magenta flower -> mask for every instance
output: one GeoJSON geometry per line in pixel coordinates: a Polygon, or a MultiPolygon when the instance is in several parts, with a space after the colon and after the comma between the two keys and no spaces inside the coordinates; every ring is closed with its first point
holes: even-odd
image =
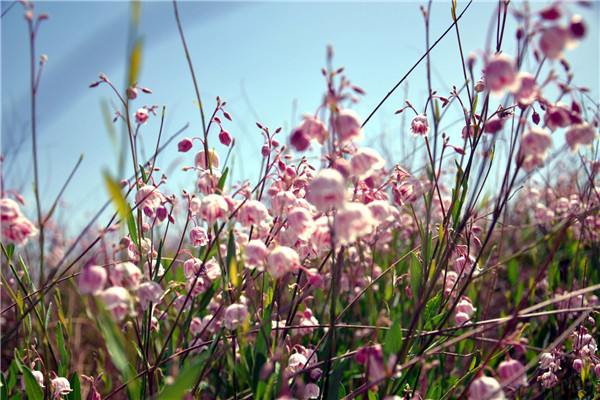
{"type": "Polygon", "coordinates": [[[342,176],[338,171],[331,169],[323,169],[314,177],[309,186],[307,196],[307,200],[316,207],[318,211],[327,212],[331,207],[338,208],[342,208],[346,198],[346,190],[344,178],[342,176]]]}
{"type": "Polygon", "coordinates": [[[413,118],[411,125],[411,131],[414,136],[419,136],[426,137],[429,131],[429,127],[427,118],[425,114],[420,114],[413,118]]]}
{"type": "Polygon", "coordinates": [[[230,145],[232,141],[232,137],[230,133],[229,132],[225,130],[221,130],[218,136],[220,143],[226,146],[228,146],[230,145]]]}
{"type": "Polygon", "coordinates": [[[181,152],[186,152],[190,150],[193,146],[193,142],[191,138],[185,137],[178,143],[178,151],[181,152]]]}

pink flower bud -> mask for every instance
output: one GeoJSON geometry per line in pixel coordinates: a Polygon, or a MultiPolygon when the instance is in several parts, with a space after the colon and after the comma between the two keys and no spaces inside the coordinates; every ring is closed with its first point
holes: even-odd
{"type": "Polygon", "coordinates": [[[156,216],[160,221],[164,221],[167,217],[168,212],[165,206],[161,205],[162,206],[157,207],[156,212],[156,216]]]}
{"type": "Polygon", "coordinates": [[[232,140],[231,134],[227,131],[222,129],[218,136],[219,138],[220,143],[226,146],[228,146],[231,144],[232,140]]]}
{"type": "Polygon", "coordinates": [[[480,79],[480,80],[477,81],[474,87],[475,92],[479,93],[484,91],[485,89],[485,85],[484,81],[480,79]]]}
{"type": "Polygon", "coordinates": [[[137,94],[137,89],[134,87],[128,87],[126,90],[126,95],[129,100],[133,100],[137,98],[138,92],[137,94]]]}
{"type": "Polygon", "coordinates": [[[573,38],[578,39],[584,38],[585,34],[586,28],[582,18],[580,15],[573,15],[571,18],[569,29],[571,34],[573,38]]]}
{"type": "Polygon", "coordinates": [[[97,265],[89,265],[91,266],[84,267],[79,276],[79,290],[82,295],[88,294],[97,295],[102,291],[107,280],[107,274],[106,269],[102,267],[97,265]]]}
{"type": "Polygon", "coordinates": [[[178,143],[178,151],[181,152],[186,152],[190,150],[193,146],[193,142],[191,138],[185,137],[178,143]]]}

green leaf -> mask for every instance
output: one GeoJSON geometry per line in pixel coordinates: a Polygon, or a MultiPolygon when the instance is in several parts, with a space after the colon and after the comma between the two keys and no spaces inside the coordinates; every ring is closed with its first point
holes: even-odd
{"type": "Polygon", "coordinates": [[[442,298],[442,291],[440,290],[434,297],[429,300],[425,306],[424,313],[424,318],[425,322],[430,321],[434,316],[438,314],[442,298]]]}
{"type": "Polygon", "coordinates": [[[114,322],[102,304],[99,314],[97,322],[98,327],[104,337],[107,349],[111,357],[111,360],[118,370],[123,373],[127,369],[128,365],[125,346],[125,339],[123,333],[114,322]]]}
{"type": "Polygon", "coordinates": [[[11,260],[14,253],[15,247],[16,246],[12,243],[10,243],[6,246],[6,250],[9,262],[11,260]]]}
{"type": "Polygon", "coordinates": [[[67,400],[82,400],[81,393],[81,389],[79,376],[77,372],[74,372],[74,373],[71,378],[70,382],[70,386],[72,390],[67,396],[67,400]]]}
{"type": "Polygon", "coordinates": [[[25,385],[25,390],[27,395],[30,400],[44,400],[44,393],[41,387],[29,368],[24,365],[22,369],[25,385]]]}
{"type": "Polygon", "coordinates": [[[0,392],[0,399],[7,399],[8,397],[7,383],[5,379],[4,374],[0,374],[0,385],[1,383],[0,392]]]}
{"type": "Polygon", "coordinates": [[[137,230],[133,213],[130,213],[127,217],[127,223],[130,236],[131,239],[136,247],[138,246],[138,241],[137,230]]]}
{"type": "Polygon", "coordinates": [[[130,54],[129,71],[129,84],[134,85],[140,70],[142,54],[142,48],[143,42],[141,38],[136,41],[136,42],[130,54]]]}
{"type": "Polygon", "coordinates": [[[516,260],[513,259],[509,261],[508,268],[508,279],[511,285],[514,286],[516,285],[518,281],[518,277],[519,273],[517,264],[516,260]]]}
{"type": "Polygon", "coordinates": [[[47,330],[51,316],[52,306],[53,308],[53,304],[51,301],[48,306],[44,323],[44,329],[47,330]]]}
{"type": "Polygon", "coordinates": [[[148,177],[146,173],[145,169],[140,163],[139,165],[140,170],[142,177],[142,181],[146,184],[148,181],[148,177]]]}
{"type": "Polygon", "coordinates": [[[121,191],[121,186],[114,181],[106,169],[103,173],[104,182],[107,189],[111,198],[114,203],[121,218],[125,218],[131,213],[131,209],[126,202],[124,197],[121,191]]]}
{"type": "Polygon", "coordinates": [[[58,346],[61,361],[61,365],[59,369],[59,375],[64,376],[67,370],[68,356],[65,344],[65,340],[61,324],[59,322],[57,325],[57,331],[56,335],[57,343],[57,348],[58,346]]]}
{"type": "Polygon", "coordinates": [[[181,372],[174,383],[166,387],[161,393],[157,400],[171,400],[182,399],[186,394],[190,388],[198,379],[203,367],[206,362],[207,352],[202,352],[195,362],[186,366],[181,372]]]}
{"type": "Polygon", "coordinates": [[[411,251],[410,269],[411,287],[412,291],[415,295],[420,292],[421,276],[421,263],[417,256],[411,251]]]}
{"type": "Polygon", "coordinates": [[[220,190],[221,191],[222,191],[226,181],[227,176],[229,171],[229,167],[226,167],[224,171],[220,178],[218,183],[217,186],[220,190]]]}
{"type": "Polygon", "coordinates": [[[8,372],[7,379],[7,383],[8,391],[12,391],[12,390],[16,385],[17,381],[17,377],[19,370],[18,365],[16,359],[13,359],[13,360],[10,365],[8,372]]]}
{"type": "Polygon", "coordinates": [[[337,359],[332,366],[332,371],[331,376],[329,381],[328,394],[328,398],[336,399],[338,398],[339,390],[342,374],[346,370],[348,369],[349,359],[337,359]]]}
{"type": "Polygon", "coordinates": [[[402,330],[400,324],[400,320],[397,316],[394,321],[391,327],[387,332],[385,336],[384,344],[383,348],[384,354],[388,356],[392,354],[396,354],[399,352],[402,345],[402,330]]]}

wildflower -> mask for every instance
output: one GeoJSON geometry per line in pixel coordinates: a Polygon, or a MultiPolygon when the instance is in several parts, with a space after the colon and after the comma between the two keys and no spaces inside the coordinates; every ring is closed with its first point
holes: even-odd
{"type": "Polygon", "coordinates": [[[296,266],[300,265],[299,257],[296,251],[286,246],[279,246],[271,251],[267,257],[267,268],[269,272],[274,279],[279,279],[292,270],[296,266]]]}
{"type": "Polygon", "coordinates": [[[542,386],[547,389],[552,387],[556,385],[558,382],[558,378],[553,372],[549,371],[547,371],[540,377],[537,379],[542,381],[542,386]]]}
{"type": "Polygon", "coordinates": [[[511,382],[509,386],[516,388],[521,387],[519,386],[527,387],[528,385],[526,370],[522,363],[516,360],[510,358],[505,361],[501,362],[498,367],[498,374],[502,382],[511,382]]]}
{"type": "Polygon", "coordinates": [[[225,314],[223,324],[226,328],[230,330],[234,330],[241,324],[246,320],[249,314],[246,305],[242,304],[232,304],[225,310],[225,314]]]}
{"type": "Polygon", "coordinates": [[[190,150],[193,146],[193,142],[191,138],[185,137],[178,143],[178,151],[181,152],[186,152],[190,150]]]}
{"type": "Polygon", "coordinates": [[[138,93],[137,88],[133,87],[128,87],[126,90],[126,95],[129,100],[133,100],[137,98],[138,93]]]}
{"type": "Polygon", "coordinates": [[[329,134],[323,122],[318,119],[313,117],[309,117],[302,121],[300,125],[295,129],[290,137],[290,144],[298,151],[305,151],[312,140],[316,140],[322,146],[329,135],[329,134]]]}
{"type": "Polygon", "coordinates": [[[475,264],[476,259],[471,255],[465,256],[463,255],[455,260],[454,269],[458,275],[467,275],[471,274],[472,269],[475,264]]]}
{"type": "Polygon", "coordinates": [[[551,353],[546,352],[545,354],[544,352],[540,358],[540,368],[544,369],[549,368],[554,364],[555,360],[555,356],[551,353]]]}
{"type": "Polygon", "coordinates": [[[192,228],[190,232],[190,239],[193,246],[194,247],[200,247],[205,246],[209,242],[207,232],[205,228],[196,226],[196,227],[192,228]]]}
{"type": "Polygon", "coordinates": [[[249,200],[243,205],[236,216],[236,218],[244,227],[248,227],[252,225],[260,225],[264,224],[268,216],[268,210],[264,204],[257,200],[249,200]]]}
{"type": "Polygon", "coordinates": [[[339,244],[347,244],[355,240],[360,237],[371,233],[377,222],[373,217],[368,207],[360,203],[348,203],[344,208],[337,213],[334,219],[334,231],[339,244]]]}
{"type": "Polygon", "coordinates": [[[265,244],[261,241],[256,239],[248,242],[244,248],[244,265],[250,269],[258,268],[260,271],[264,266],[264,260],[267,252],[267,248],[265,244]]]}
{"type": "MultiPolygon", "coordinates": [[[[204,170],[209,169],[206,163],[206,158],[204,150],[200,150],[195,157],[195,166],[200,169],[204,170]]],[[[220,162],[219,157],[214,149],[209,152],[208,159],[210,164],[212,168],[219,168],[220,162]]]]}
{"type": "Polygon", "coordinates": [[[307,359],[303,354],[297,353],[293,353],[290,357],[288,361],[288,367],[286,368],[286,372],[291,375],[303,369],[307,361],[307,359]]]}
{"type": "Polygon", "coordinates": [[[158,260],[154,259],[150,261],[152,262],[147,261],[144,263],[143,270],[144,277],[151,278],[155,276],[160,276],[164,275],[165,271],[163,266],[159,263],[157,266],[157,261],[158,260]]]}
{"type": "Polygon", "coordinates": [[[67,379],[63,377],[57,377],[53,379],[52,378],[51,382],[53,389],[53,398],[57,398],[63,395],[65,395],[71,392],[72,390],[69,383],[68,379],[67,379]]]}
{"type": "Polygon", "coordinates": [[[573,39],[580,39],[584,37],[585,35],[586,28],[582,18],[580,15],[572,15],[569,27],[570,33],[573,39]]]}
{"type": "Polygon", "coordinates": [[[466,297],[462,297],[455,308],[457,312],[460,312],[465,313],[468,317],[472,316],[477,309],[474,307],[470,299],[466,297]]]}
{"type": "Polygon", "coordinates": [[[503,127],[504,123],[503,119],[496,115],[487,120],[485,123],[484,130],[485,133],[494,134],[501,130],[503,127]]]}
{"type": "Polygon", "coordinates": [[[311,236],[315,229],[315,224],[311,214],[308,210],[302,207],[295,207],[288,212],[288,216],[287,220],[288,224],[287,232],[295,238],[303,240],[307,240],[311,236]]]}
{"type": "Polygon", "coordinates": [[[546,57],[556,60],[561,58],[564,50],[570,38],[570,34],[569,30],[563,27],[557,25],[543,30],[539,42],[539,47],[546,57]]]}
{"type": "Polygon", "coordinates": [[[591,145],[593,140],[596,136],[596,132],[594,130],[592,126],[585,122],[583,123],[570,125],[566,131],[566,140],[574,153],[578,150],[579,145],[591,145]]]}
{"type": "Polygon", "coordinates": [[[314,383],[309,383],[304,387],[303,398],[304,399],[318,399],[320,395],[320,390],[319,386],[314,383]]]}
{"type": "Polygon", "coordinates": [[[139,285],[137,290],[137,294],[142,310],[146,310],[151,302],[157,304],[161,300],[163,293],[161,286],[156,282],[152,281],[148,281],[139,285]]]}
{"type": "Polygon", "coordinates": [[[350,165],[353,175],[359,179],[363,179],[369,176],[372,171],[382,168],[385,164],[385,160],[381,156],[376,150],[369,148],[360,148],[351,158],[350,165]]]}
{"type": "Polygon", "coordinates": [[[514,62],[508,55],[502,54],[495,54],[485,67],[485,85],[492,91],[497,92],[511,85],[515,80],[517,71],[514,62]]]}
{"type": "Polygon", "coordinates": [[[315,329],[311,326],[315,326],[319,324],[318,320],[314,316],[311,310],[307,308],[301,315],[299,323],[299,326],[304,327],[306,326],[306,328],[300,328],[297,332],[301,335],[308,335],[315,329]]]}
{"type": "Polygon", "coordinates": [[[413,118],[411,125],[411,131],[414,136],[419,136],[426,137],[429,131],[429,127],[427,118],[425,114],[420,114],[413,118]]]}
{"type": "Polygon", "coordinates": [[[4,224],[9,223],[15,220],[21,216],[20,208],[17,202],[9,198],[5,197],[5,198],[0,199],[0,221],[4,224]]]}
{"type": "Polygon", "coordinates": [[[536,100],[539,95],[540,90],[535,80],[535,78],[532,74],[524,72],[519,72],[516,77],[515,82],[511,88],[511,92],[515,97],[515,98],[520,105],[530,105],[536,100]]]}
{"type": "Polygon", "coordinates": [[[362,124],[357,114],[352,110],[340,110],[337,115],[336,124],[338,136],[341,144],[344,145],[348,144],[353,141],[361,141],[363,138],[363,132],[361,126],[362,124]]]}
{"type": "Polygon", "coordinates": [[[380,344],[375,344],[377,345],[360,348],[356,354],[356,361],[360,364],[367,364],[367,372],[369,379],[373,382],[378,382],[386,377],[386,373],[383,358],[383,350],[380,344]]]}
{"type": "Polygon", "coordinates": [[[454,319],[455,325],[459,327],[465,324],[470,320],[470,316],[464,312],[456,312],[454,319]]]}
{"type": "Polygon", "coordinates": [[[135,201],[138,206],[143,209],[147,207],[154,209],[160,205],[161,205],[163,198],[162,193],[155,187],[151,185],[144,185],[138,189],[135,197],[135,201]]]}
{"type": "Polygon", "coordinates": [[[84,267],[79,276],[79,290],[82,295],[88,294],[97,295],[102,291],[107,280],[107,273],[104,267],[96,265],[90,265],[85,267],[84,267]]]}
{"type": "Polygon", "coordinates": [[[126,316],[131,314],[133,309],[133,305],[131,297],[127,289],[117,286],[113,286],[101,292],[100,296],[106,308],[106,309],[117,322],[121,322],[126,316]]]}
{"type": "Polygon", "coordinates": [[[135,114],[136,123],[141,124],[146,124],[147,121],[149,117],[148,111],[144,108],[139,108],[135,114]]]}
{"type": "Polygon", "coordinates": [[[581,373],[582,367],[583,369],[584,361],[580,358],[576,358],[573,362],[573,368],[576,372],[581,373]]]}
{"type": "Polygon", "coordinates": [[[563,128],[568,126],[571,122],[571,108],[566,104],[561,102],[557,102],[556,104],[550,106],[547,110],[545,114],[544,118],[546,125],[551,131],[555,131],[557,127],[563,128]]]}
{"type": "Polygon", "coordinates": [[[402,183],[395,191],[395,202],[401,205],[407,203],[413,203],[417,201],[423,194],[424,189],[422,184],[420,180],[412,176],[408,176],[402,183]]]}
{"type": "Polygon", "coordinates": [[[137,289],[141,276],[141,272],[139,268],[134,264],[130,262],[120,262],[113,267],[112,273],[111,277],[117,285],[123,287],[134,290],[137,289]]]}
{"type": "Polygon", "coordinates": [[[338,208],[342,208],[346,197],[346,191],[344,178],[338,171],[331,169],[323,169],[314,177],[309,186],[307,196],[307,200],[317,208],[317,210],[324,212],[328,211],[330,207],[338,208]]]}
{"type": "Polygon", "coordinates": [[[469,388],[469,400],[504,400],[505,396],[502,390],[499,382],[495,379],[491,377],[485,376],[481,376],[472,382],[469,388]]]}
{"type": "Polygon", "coordinates": [[[232,137],[230,133],[229,132],[225,130],[221,130],[218,136],[220,143],[226,146],[228,146],[230,145],[232,141],[232,137]]]}
{"type": "Polygon", "coordinates": [[[20,214],[19,216],[6,223],[2,220],[1,231],[2,240],[11,243],[21,246],[26,245],[29,238],[38,234],[38,230],[30,220],[20,214]]]}
{"type": "Polygon", "coordinates": [[[208,226],[211,226],[219,219],[223,221],[227,219],[228,205],[226,201],[222,196],[215,194],[209,194],[203,198],[198,211],[201,217],[206,221],[208,226]]]}

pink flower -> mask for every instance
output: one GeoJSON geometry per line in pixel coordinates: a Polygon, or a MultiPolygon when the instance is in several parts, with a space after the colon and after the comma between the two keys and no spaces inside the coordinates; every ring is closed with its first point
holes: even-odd
{"type": "Polygon", "coordinates": [[[524,133],[521,139],[521,151],[526,155],[541,155],[545,158],[546,150],[552,145],[550,134],[545,130],[541,128],[533,126],[528,130],[524,133]]]}
{"type": "Polygon", "coordinates": [[[423,194],[424,189],[423,185],[419,179],[412,176],[408,176],[404,181],[395,191],[395,201],[401,205],[405,203],[415,203],[423,194]]]}
{"type": "Polygon", "coordinates": [[[555,363],[555,356],[551,353],[546,352],[541,355],[540,360],[540,368],[544,369],[549,368],[555,363]]]}
{"type": "Polygon", "coordinates": [[[118,286],[121,286],[126,288],[135,290],[138,286],[141,276],[141,272],[139,268],[134,264],[130,262],[122,262],[115,265],[112,272],[111,277],[118,286]]]}
{"type": "Polygon", "coordinates": [[[413,118],[411,125],[411,131],[414,136],[420,136],[425,137],[428,135],[429,129],[428,121],[426,115],[420,114],[413,118]]]}
{"type": "Polygon", "coordinates": [[[485,67],[485,81],[487,88],[494,92],[502,90],[513,83],[515,79],[517,71],[514,62],[508,55],[502,54],[495,54],[485,67]]]}
{"type": "Polygon", "coordinates": [[[143,268],[143,273],[145,277],[150,278],[154,277],[155,276],[163,276],[165,271],[163,265],[159,263],[157,267],[157,260],[153,259],[151,263],[152,268],[150,268],[150,265],[148,261],[145,262],[143,268]],[[156,270],[157,268],[158,266],[158,271],[156,270]]]}
{"type": "Polygon", "coordinates": [[[353,141],[361,141],[363,138],[363,132],[361,126],[362,124],[357,114],[352,110],[345,109],[340,111],[337,116],[336,125],[339,140],[342,145],[346,145],[353,141]]]}
{"type": "Polygon", "coordinates": [[[594,130],[592,126],[585,122],[580,124],[574,124],[569,126],[566,131],[566,140],[574,153],[578,150],[579,145],[591,145],[593,140],[596,136],[596,132],[594,130]]]}
{"type": "Polygon", "coordinates": [[[309,186],[306,199],[317,208],[317,210],[324,212],[328,211],[330,207],[339,208],[343,207],[346,196],[346,190],[344,178],[342,176],[338,171],[331,169],[323,169],[314,177],[309,186]]]}
{"type": "Polygon", "coordinates": [[[102,291],[107,280],[107,273],[104,267],[96,265],[90,265],[85,267],[84,267],[79,276],[79,290],[82,295],[88,294],[97,295],[102,291]]]}
{"type": "Polygon", "coordinates": [[[472,382],[469,388],[469,400],[504,400],[505,397],[500,384],[497,380],[491,377],[485,376],[481,376],[472,382]]]}
{"type": "Polygon", "coordinates": [[[539,43],[539,47],[546,57],[553,59],[560,59],[567,44],[571,37],[568,29],[560,26],[553,26],[542,31],[539,43]]]}
{"type": "Polygon", "coordinates": [[[244,248],[244,263],[247,268],[252,269],[258,268],[260,270],[264,267],[265,257],[267,252],[267,248],[265,244],[260,240],[255,239],[248,242],[244,248]]]}
{"type": "Polygon", "coordinates": [[[191,138],[185,137],[178,143],[178,151],[181,152],[186,152],[190,150],[193,146],[193,142],[191,138]]]}
{"type": "Polygon", "coordinates": [[[549,371],[547,371],[540,377],[537,379],[542,381],[542,386],[547,389],[552,387],[556,385],[558,382],[558,378],[553,372],[549,371]]]}
{"type": "Polygon", "coordinates": [[[232,137],[230,133],[229,132],[225,130],[221,130],[218,136],[220,143],[226,146],[228,146],[230,145],[232,141],[232,137]]]}
{"type": "Polygon", "coordinates": [[[162,194],[159,189],[151,185],[144,185],[138,189],[135,198],[136,204],[141,208],[148,207],[154,209],[161,205],[163,198],[162,194]]]}
{"type": "Polygon", "coordinates": [[[200,247],[204,246],[208,243],[208,239],[207,232],[205,228],[196,226],[197,227],[192,228],[190,232],[190,239],[193,246],[194,247],[200,247]]]}
{"type": "Polygon", "coordinates": [[[352,174],[359,179],[363,179],[369,176],[373,170],[381,169],[385,165],[385,161],[378,152],[370,148],[361,148],[351,157],[350,164],[352,170],[352,174]]]}
{"type": "Polygon", "coordinates": [[[348,244],[360,237],[371,233],[377,222],[373,217],[368,207],[360,203],[348,203],[344,209],[338,211],[334,219],[334,230],[336,239],[339,244],[348,244]]]}
{"type": "Polygon", "coordinates": [[[535,80],[535,78],[531,73],[521,72],[517,74],[515,82],[511,88],[511,93],[513,93],[518,103],[522,105],[529,105],[533,103],[538,97],[540,93],[540,89],[535,80]]]}
{"type": "Polygon", "coordinates": [[[544,118],[546,125],[551,131],[555,131],[557,127],[565,127],[571,124],[571,108],[566,104],[561,102],[557,102],[557,103],[549,107],[546,112],[544,118]]]}
{"type": "Polygon", "coordinates": [[[267,255],[267,268],[271,276],[275,279],[279,279],[292,270],[296,266],[300,265],[299,257],[296,251],[286,246],[278,246],[267,255]]]}
{"type": "Polygon", "coordinates": [[[135,114],[136,123],[141,124],[146,124],[147,121],[149,117],[148,111],[146,109],[142,108],[139,108],[135,114]]]}
{"type": "MultiPolygon", "coordinates": [[[[209,169],[206,163],[205,150],[200,150],[195,157],[195,165],[196,167],[204,170],[209,169]]],[[[220,163],[219,156],[214,149],[209,152],[208,160],[212,168],[219,168],[220,163]]]]}
{"type": "Polygon", "coordinates": [[[375,344],[377,345],[360,348],[356,354],[356,361],[360,364],[367,364],[367,372],[369,379],[373,382],[378,382],[386,377],[386,373],[383,358],[383,351],[380,344],[375,344]]]}
{"type": "Polygon", "coordinates": [[[161,300],[163,293],[161,286],[157,282],[151,281],[147,281],[141,284],[140,284],[137,290],[137,294],[142,310],[146,310],[150,303],[157,304],[161,300]]]}
{"type": "Polygon", "coordinates": [[[17,202],[9,198],[4,198],[0,199],[0,221],[4,224],[9,223],[15,220],[21,216],[20,208],[17,202]]]}
{"type": "Polygon", "coordinates": [[[206,221],[208,226],[213,226],[218,219],[225,221],[227,218],[228,205],[226,201],[222,196],[215,194],[209,194],[203,198],[199,209],[199,213],[202,218],[206,221]]]}
{"type": "Polygon", "coordinates": [[[300,328],[297,332],[301,335],[308,335],[315,329],[311,326],[315,326],[319,324],[318,320],[314,317],[312,311],[307,308],[301,315],[299,323],[299,326],[303,327],[306,326],[306,328],[300,328]]]}
{"type": "Polygon", "coordinates": [[[286,372],[291,375],[303,369],[307,361],[307,359],[303,354],[297,353],[293,353],[290,357],[288,361],[288,367],[286,368],[286,372]]]}
{"type": "Polygon", "coordinates": [[[502,382],[511,382],[509,385],[514,388],[517,388],[521,386],[527,387],[528,385],[526,370],[522,363],[516,360],[508,358],[509,359],[500,363],[498,367],[498,374],[502,382]]]}
{"type": "Polygon", "coordinates": [[[458,303],[455,309],[457,312],[461,312],[464,313],[470,317],[471,316],[472,316],[477,309],[475,308],[469,298],[465,297],[462,297],[460,301],[458,303]]]}
{"type": "Polygon", "coordinates": [[[504,121],[499,116],[495,115],[487,120],[485,123],[484,130],[485,133],[494,134],[501,130],[503,126],[504,121]]]}
{"type": "MultiPolygon", "coordinates": [[[[201,272],[202,266],[202,261],[196,258],[190,258],[184,262],[183,267],[184,276],[187,278],[192,277],[199,273],[200,270],[201,272]]],[[[201,273],[205,273],[205,268],[204,269],[201,273]]]]}
{"type": "Polygon", "coordinates": [[[468,322],[470,320],[470,316],[467,314],[463,312],[456,312],[454,319],[455,325],[460,327],[461,326],[468,322]]]}
{"type": "Polygon", "coordinates": [[[329,135],[329,134],[324,124],[318,118],[310,117],[302,121],[300,125],[295,129],[290,138],[290,142],[297,151],[304,151],[308,146],[312,140],[316,140],[322,146],[329,135]]]}
{"type": "Polygon", "coordinates": [[[309,383],[304,387],[303,398],[306,399],[318,399],[320,394],[320,390],[319,386],[314,383],[309,383]]]}
{"type": "Polygon", "coordinates": [[[454,265],[454,270],[460,275],[468,275],[472,272],[471,271],[475,265],[475,258],[469,254],[468,259],[466,256],[462,256],[456,259],[454,265]]]}
{"type": "Polygon", "coordinates": [[[2,240],[16,245],[25,246],[29,238],[38,234],[38,230],[31,221],[21,215],[6,224],[3,220],[1,228],[2,240]]]}
{"type": "Polygon", "coordinates": [[[226,329],[230,330],[234,330],[241,324],[245,322],[249,314],[246,305],[242,304],[231,304],[225,311],[223,323],[226,329]]]}
{"type": "Polygon", "coordinates": [[[268,216],[268,210],[264,204],[259,201],[255,200],[249,200],[242,206],[237,215],[236,218],[244,227],[248,227],[252,225],[261,225],[265,223],[268,216]]]}
{"type": "Polygon", "coordinates": [[[65,395],[71,392],[72,390],[69,383],[68,379],[67,379],[63,377],[57,377],[51,380],[51,384],[54,390],[53,391],[53,398],[57,398],[63,395],[65,395]]]}
{"type": "Polygon", "coordinates": [[[117,322],[121,322],[126,316],[132,314],[133,308],[133,303],[128,290],[123,287],[117,286],[113,286],[103,291],[100,296],[106,308],[106,309],[117,322]]]}
{"type": "Polygon", "coordinates": [[[288,227],[286,231],[288,234],[297,239],[306,240],[311,236],[315,229],[315,224],[311,213],[306,209],[302,207],[296,207],[287,212],[287,219],[288,227]]]}

